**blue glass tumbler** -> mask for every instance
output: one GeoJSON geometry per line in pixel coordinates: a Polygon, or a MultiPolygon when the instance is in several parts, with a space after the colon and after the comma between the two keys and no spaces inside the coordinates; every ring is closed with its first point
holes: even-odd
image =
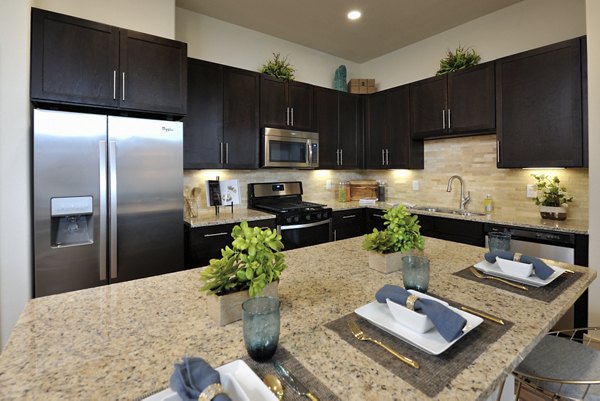
{"type": "Polygon", "coordinates": [[[243,314],[243,335],[246,348],[248,353],[253,360],[260,362],[269,360],[275,353],[277,348],[280,330],[280,301],[276,298],[267,296],[265,297],[256,297],[248,299],[242,304],[243,314]]]}
{"type": "Polygon", "coordinates": [[[490,253],[491,252],[510,251],[511,241],[511,234],[507,232],[488,232],[488,239],[490,253]]]}
{"type": "Polygon", "coordinates": [[[404,287],[408,290],[412,289],[423,293],[427,293],[430,275],[430,263],[429,259],[423,256],[416,256],[410,255],[402,257],[403,268],[402,270],[404,287]]]}

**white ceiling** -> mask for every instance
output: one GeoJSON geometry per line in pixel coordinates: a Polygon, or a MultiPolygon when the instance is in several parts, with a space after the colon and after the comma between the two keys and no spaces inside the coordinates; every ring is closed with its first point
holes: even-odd
{"type": "Polygon", "coordinates": [[[176,0],[176,6],[251,29],[331,54],[350,61],[361,63],[385,54],[513,4],[522,0],[176,0]],[[352,8],[362,11],[362,18],[356,21],[347,20],[346,15],[352,8]]]}

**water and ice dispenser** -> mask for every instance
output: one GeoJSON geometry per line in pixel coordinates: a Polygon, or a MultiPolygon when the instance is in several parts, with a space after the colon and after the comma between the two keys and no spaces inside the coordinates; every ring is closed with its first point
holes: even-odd
{"type": "Polygon", "coordinates": [[[93,209],[93,200],[92,196],[83,196],[79,197],[61,197],[51,198],[51,247],[83,245],[93,243],[93,229],[92,225],[93,209]]]}

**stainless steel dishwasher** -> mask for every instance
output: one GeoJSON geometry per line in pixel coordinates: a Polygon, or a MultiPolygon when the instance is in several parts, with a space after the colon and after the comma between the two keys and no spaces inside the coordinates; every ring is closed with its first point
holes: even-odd
{"type": "MultiPolygon", "coordinates": [[[[507,232],[511,234],[511,252],[518,252],[523,254],[567,263],[571,264],[575,264],[575,234],[554,232],[543,230],[518,228],[507,226],[492,224],[485,224],[484,228],[486,248],[488,245],[488,232],[507,232]]],[[[557,323],[553,329],[559,330],[573,328],[575,323],[574,310],[572,306],[567,312],[557,323]]]]}

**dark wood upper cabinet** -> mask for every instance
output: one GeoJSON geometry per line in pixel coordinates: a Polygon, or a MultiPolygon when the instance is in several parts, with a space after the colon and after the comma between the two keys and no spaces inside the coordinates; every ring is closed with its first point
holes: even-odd
{"type": "Polygon", "coordinates": [[[507,168],[534,167],[581,167],[587,165],[586,153],[587,131],[586,115],[587,103],[585,94],[586,82],[586,63],[581,60],[585,55],[585,38],[577,38],[501,59],[496,62],[497,107],[496,111],[498,124],[497,139],[497,166],[507,168]]]}
{"type": "Polygon", "coordinates": [[[168,115],[182,115],[186,113],[187,97],[187,47],[185,43],[136,32],[44,10],[32,8],[31,43],[31,101],[94,108],[127,110],[168,115]]]}
{"type": "Polygon", "coordinates": [[[269,127],[304,130],[309,131],[315,128],[313,86],[308,84],[292,81],[284,81],[274,77],[263,74],[261,74],[260,85],[260,99],[261,127],[269,127]]]}
{"type": "Polygon", "coordinates": [[[433,77],[410,84],[411,133],[413,138],[431,138],[450,137],[495,132],[495,92],[494,63],[490,62],[440,76],[433,77]]]}
{"type": "Polygon", "coordinates": [[[405,85],[369,95],[367,102],[367,129],[365,159],[366,168],[377,169],[406,169],[418,169],[424,167],[423,150],[423,141],[411,138],[410,134],[409,111],[409,85],[405,85]]]}
{"type": "Polygon", "coordinates": [[[252,72],[196,59],[188,59],[188,114],[184,119],[184,168],[189,169],[217,168],[240,169],[249,169],[258,168],[259,160],[259,73],[252,72]]]}
{"type": "Polygon", "coordinates": [[[350,94],[331,89],[315,87],[316,128],[319,133],[319,167],[333,169],[353,169],[361,167],[362,161],[362,101],[359,95],[350,94]]]}

